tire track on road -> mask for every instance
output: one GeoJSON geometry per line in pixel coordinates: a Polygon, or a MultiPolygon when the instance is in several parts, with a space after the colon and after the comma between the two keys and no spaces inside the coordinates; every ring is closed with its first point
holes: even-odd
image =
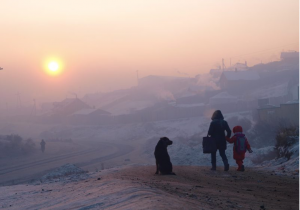
{"type": "MultiPolygon", "coordinates": [[[[26,169],[30,169],[30,168],[58,161],[79,156],[98,151],[99,148],[92,148],[94,149],[90,149],[78,152],[61,155],[57,157],[50,158],[29,163],[10,167],[7,167],[3,169],[0,169],[0,175],[4,175],[13,172],[26,169]]],[[[90,160],[93,162],[93,163],[88,163],[91,161],[86,161],[82,163],[78,163],[81,167],[83,164],[88,165],[95,163],[96,162],[106,160],[126,154],[132,151],[133,150],[130,146],[126,145],[117,145],[110,143],[105,143],[102,142],[100,143],[103,148],[103,145],[108,146],[114,147],[118,149],[118,151],[112,154],[102,157],[90,160]],[[125,149],[123,148],[127,149],[125,151],[121,151],[125,149]]]]}
{"type": "Polygon", "coordinates": [[[97,158],[93,159],[92,160],[78,163],[76,165],[80,167],[86,166],[101,162],[112,159],[118,157],[122,156],[129,153],[133,151],[133,147],[128,145],[118,144],[114,144],[112,145],[118,149],[118,151],[112,154],[111,154],[97,158]]]}

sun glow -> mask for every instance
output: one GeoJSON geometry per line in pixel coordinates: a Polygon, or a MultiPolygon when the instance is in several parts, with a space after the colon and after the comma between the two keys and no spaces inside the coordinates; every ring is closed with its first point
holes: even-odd
{"type": "Polygon", "coordinates": [[[52,76],[56,76],[60,74],[61,74],[62,70],[62,62],[57,59],[48,59],[45,63],[45,69],[47,74],[52,76]]]}
{"type": "Polygon", "coordinates": [[[48,68],[49,70],[54,72],[58,71],[59,67],[59,64],[55,61],[53,61],[48,64],[48,68]]]}

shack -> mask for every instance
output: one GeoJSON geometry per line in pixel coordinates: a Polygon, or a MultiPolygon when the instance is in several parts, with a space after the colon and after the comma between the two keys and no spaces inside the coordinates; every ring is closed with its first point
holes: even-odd
{"type": "Polygon", "coordinates": [[[299,101],[295,100],[296,101],[292,101],[282,104],[279,106],[266,105],[263,107],[258,109],[258,116],[260,121],[271,123],[277,123],[279,122],[286,123],[294,125],[299,125],[299,101]]]}

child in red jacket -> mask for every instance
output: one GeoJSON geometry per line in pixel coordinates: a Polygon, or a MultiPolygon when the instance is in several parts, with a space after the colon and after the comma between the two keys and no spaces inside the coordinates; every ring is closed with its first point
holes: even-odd
{"type": "Polygon", "coordinates": [[[246,149],[250,153],[254,152],[252,151],[247,139],[243,133],[242,133],[243,131],[241,126],[235,126],[233,129],[234,136],[230,138],[226,138],[227,142],[232,143],[234,143],[233,152],[233,157],[238,165],[238,167],[237,171],[242,171],[246,170],[244,168],[243,161],[245,157],[246,149]]]}

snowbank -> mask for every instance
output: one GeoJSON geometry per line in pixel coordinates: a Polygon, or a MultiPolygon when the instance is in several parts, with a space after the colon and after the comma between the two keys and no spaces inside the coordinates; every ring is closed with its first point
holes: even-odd
{"type": "Polygon", "coordinates": [[[42,177],[41,179],[44,183],[45,181],[58,180],[66,180],[64,179],[73,180],[84,179],[88,177],[87,171],[85,171],[82,169],[78,167],[73,164],[66,164],[50,172],[43,176],[42,177]]]}
{"type": "Polygon", "coordinates": [[[274,172],[275,173],[283,175],[285,174],[288,175],[295,175],[299,176],[299,141],[296,142],[296,143],[289,148],[289,151],[293,152],[293,153],[289,160],[288,159],[284,157],[267,161],[264,161],[259,167],[265,170],[270,170],[274,172]]]}

